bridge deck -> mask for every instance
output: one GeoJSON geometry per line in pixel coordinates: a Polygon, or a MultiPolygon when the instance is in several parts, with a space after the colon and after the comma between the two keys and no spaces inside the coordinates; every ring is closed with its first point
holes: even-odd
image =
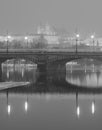
{"type": "Polygon", "coordinates": [[[70,50],[66,49],[9,49],[7,52],[7,49],[0,49],[0,54],[16,54],[14,53],[18,54],[17,53],[32,54],[32,53],[35,54],[35,53],[38,54],[51,54],[49,53],[54,54],[59,53],[57,54],[61,53],[64,54],[62,53],[66,54],[65,53],[73,54],[88,54],[86,53],[95,54],[93,53],[98,54],[102,54],[102,51],[97,51],[83,50],[78,50],[78,52],[76,53],[75,50],[71,50],[70,48],[70,50]]]}

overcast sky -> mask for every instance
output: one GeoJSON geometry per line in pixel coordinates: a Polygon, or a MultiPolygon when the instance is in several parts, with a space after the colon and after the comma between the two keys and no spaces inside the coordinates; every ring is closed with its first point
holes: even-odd
{"type": "Polygon", "coordinates": [[[96,32],[97,36],[102,36],[102,0],[0,0],[0,34],[5,34],[7,29],[11,34],[19,34],[34,33],[35,28],[40,24],[48,23],[59,28],[65,28],[69,31],[67,32],[73,33],[77,27],[81,34],[82,35],[88,35],[92,32],[96,32]]]}

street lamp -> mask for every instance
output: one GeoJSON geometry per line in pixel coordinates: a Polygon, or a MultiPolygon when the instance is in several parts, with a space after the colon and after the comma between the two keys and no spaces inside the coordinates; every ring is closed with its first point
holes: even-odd
{"type": "Polygon", "coordinates": [[[28,37],[26,35],[24,38],[27,44],[27,49],[28,47],[28,37]]]}
{"type": "Polygon", "coordinates": [[[77,43],[80,36],[79,34],[76,34],[76,54],[78,52],[77,43]]]}
{"type": "Polygon", "coordinates": [[[93,45],[93,52],[94,50],[94,40],[95,36],[93,35],[91,35],[91,37],[93,45]]]}

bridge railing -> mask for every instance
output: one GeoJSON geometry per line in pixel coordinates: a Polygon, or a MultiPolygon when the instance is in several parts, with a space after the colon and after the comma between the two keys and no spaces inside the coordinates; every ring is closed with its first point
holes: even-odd
{"type": "Polygon", "coordinates": [[[5,49],[0,49],[0,52],[6,52],[4,53],[15,52],[75,52],[75,53],[82,52],[102,52],[102,49],[94,49],[96,50],[88,49],[78,49],[77,52],[74,50],[76,49],[70,49],[72,48],[68,49],[7,49],[9,50],[5,49]]]}
{"type": "Polygon", "coordinates": [[[102,48],[98,46],[99,47],[95,46],[93,49],[93,46],[82,47],[78,46],[77,47],[77,51],[76,51],[76,47],[75,46],[73,47],[74,46],[70,47],[72,46],[68,47],[64,48],[65,47],[61,48],[53,48],[55,47],[49,48],[9,48],[11,47],[0,48],[0,52],[8,52],[6,53],[13,52],[45,52],[43,51],[47,52],[45,51],[49,52],[77,52],[75,53],[82,52],[102,52],[102,48]]]}

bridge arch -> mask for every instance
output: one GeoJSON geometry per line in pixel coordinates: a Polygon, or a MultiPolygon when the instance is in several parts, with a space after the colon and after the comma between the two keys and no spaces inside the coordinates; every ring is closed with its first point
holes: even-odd
{"type": "Polygon", "coordinates": [[[55,56],[54,58],[54,55],[51,59],[50,57],[50,61],[49,59],[47,62],[52,65],[55,64],[66,64],[68,62],[75,61],[73,60],[86,59],[92,59],[98,61],[102,61],[102,57],[92,56],[84,56],[77,55],[73,56],[57,56],[59,57],[55,56]]]}
{"type": "Polygon", "coordinates": [[[4,63],[4,64],[8,63],[9,65],[9,63],[16,64],[22,63],[27,64],[37,64],[32,61],[28,59],[24,59],[23,57],[23,59],[19,58],[14,59],[10,58],[12,59],[6,59],[2,60],[1,64],[4,63]]]}
{"type": "Polygon", "coordinates": [[[37,64],[37,58],[32,57],[34,58],[31,57],[27,57],[21,56],[23,57],[8,57],[0,58],[0,64],[1,64],[7,61],[8,60],[21,60],[21,59],[32,62],[33,63],[37,64]]]}

